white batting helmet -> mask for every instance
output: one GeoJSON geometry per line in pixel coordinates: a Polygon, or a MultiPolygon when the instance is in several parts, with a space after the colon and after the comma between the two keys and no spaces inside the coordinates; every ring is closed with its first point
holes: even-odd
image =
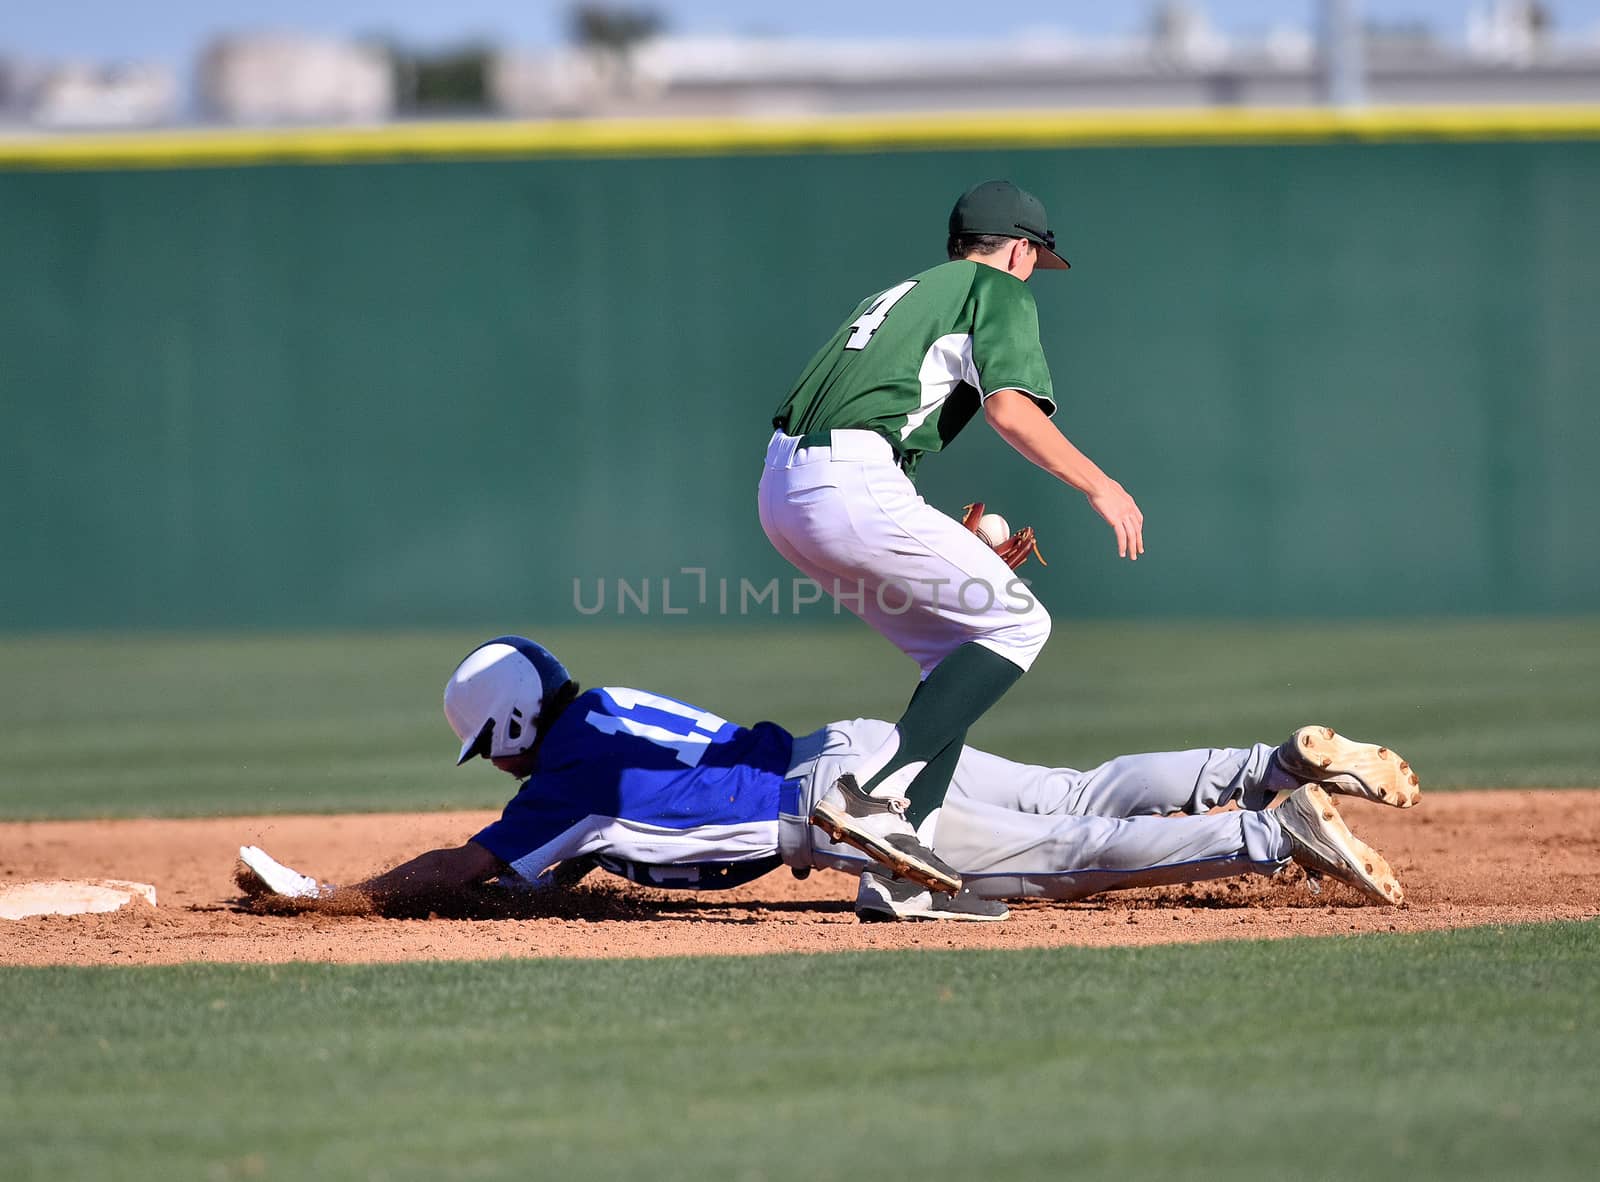
{"type": "Polygon", "coordinates": [[[517,755],[529,749],[537,737],[536,723],[544,703],[571,679],[566,669],[552,653],[529,639],[512,635],[489,640],[472,651],[455,669],[444,688],[444,710],[451,727],[462,742],[457,766],[478,755],[493,759],[517,755]]]}

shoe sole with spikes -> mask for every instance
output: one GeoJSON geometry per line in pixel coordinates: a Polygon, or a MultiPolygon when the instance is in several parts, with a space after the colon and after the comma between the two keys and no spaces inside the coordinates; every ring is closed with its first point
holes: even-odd
{"type": "Polygon", "coordinates": [[[1355,888],[1372,901],[1389,905],[1403,903],[1404,893],[1392,869],[1382,856],[1355,836],[1345,823],[1329,796],[1319,785],[1307,784],[1292,793],[1274,814],[1292,841],[1291,857],[1311,875],[1321,875],[1341,881],[1355,888]]]}
{"type": "Polygon", "coordinates": [[[1420,799],[1420,780],[1409,763],[1387,747],[1349,740],[1328,726],[1300,727],[1278,751],[1278,763],[1291,774],[1303,780],[1319,783],[1328,791],[1401,808],[1414,807],[1420,799]]]}

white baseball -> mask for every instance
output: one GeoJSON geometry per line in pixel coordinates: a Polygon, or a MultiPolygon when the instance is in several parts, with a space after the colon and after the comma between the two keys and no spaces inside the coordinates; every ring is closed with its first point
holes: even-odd
{"type": "Polygon", "coordinates": [[[1008,524],[1004,518],[998,514],[992,513],[986,513],[979,520],[976,531],[979,538],[992,547],[997,546],[1011,536],[1011,532],[1008,524]]]}

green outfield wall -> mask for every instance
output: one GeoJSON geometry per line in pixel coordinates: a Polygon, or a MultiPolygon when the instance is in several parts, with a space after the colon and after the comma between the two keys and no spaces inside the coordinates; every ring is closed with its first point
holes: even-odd
{"type": "Polygon", "coordinates": [[[1287,137],[1296,141],[845,145],[536,151],[349,161],[9,159],[0,152],[0,564],[0,628],[484,625],[523,629],[625,618],[766,620],[794,599],[750,595],[790,572],[761,536],[753,499],[771,411],[811,352],[862,296],[942,258],[943,219],[953,196],[974,179],[1007,175],[1044,196],[1074,270],[1033,280],[1066,432],[1134,492],[1147,515],[1147,557],[1117,564],[1110,537],[1077,495],[1050,482],[977,424],[921,477],[925,496],[948,510],[976,498],[1039,530],[1047,559],[1035,582],[1058,615],[1426,614],[1600,611],[1600,409],[1600,141],[1536,135],[1502,139],[1287,137]]]}

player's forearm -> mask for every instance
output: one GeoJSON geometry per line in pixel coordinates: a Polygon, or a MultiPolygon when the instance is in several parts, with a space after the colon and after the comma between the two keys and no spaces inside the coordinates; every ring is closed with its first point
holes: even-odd
{"type": "Polygon", "coordinates": [[[463,889],[484,882],[500,871],[498,860],[481,847],[469,842],[461,847],[429,851],[391,870],[356,885],[353,889],[376,901],[388,901],[463,889]]]}
{"type": "Polygon", "coordinates": [[[1106,473],[1059,431],[1032,399],[1018,391],[1002,389],[989,397],[984,404],[986,417],[997,433],[1028,460],[1079,491],[1091,496],[1113,483],[1106,473]]]}

